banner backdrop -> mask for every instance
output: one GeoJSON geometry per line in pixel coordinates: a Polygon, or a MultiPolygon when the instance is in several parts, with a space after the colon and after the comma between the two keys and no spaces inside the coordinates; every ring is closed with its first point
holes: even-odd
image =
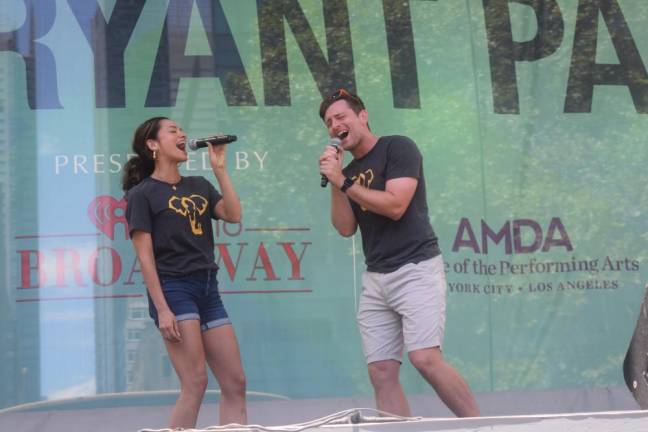
{"type": "MultiPolygon", "coordinates": [[[[372,394],[354,321],[364,264],[360,238],[341,238],[329,224],[329,191],[320,188],[317,159],[329,137],[316,111],[322,96],[341,86],[359,93],[368,107],[371,128],[377,135],[404,134],[416,141],[423,155],[432,224],[440,238],[448,277],[445,355],[477,392],[622,386],[622,364],[648,276],[646,265],[648,183],[645,129],[648,110],[648,5],[636,0],[301,0],[104,0],[3,0],[0,4],[0,272],[3,282],[0,305],[0,407],[78,396],[179,388],[158,333],[148,316],[145,288],[126,229],[120,178],[135,127],[150,116],[165,115],[179,122],[192,138],[223,132],[240,137],[228,147],[228,166],[243,203],[242,224],[214,224],[220,288],[240,341],[249,390],[281,397],[314,399],[372,394]]],[[[203,175],[215,182],[204,151],[197,151],[182,168],[184,175],[203,175]]],[[[412,394],[433,392],[410,365],[403,369],[404,389],[412,394]]]]}

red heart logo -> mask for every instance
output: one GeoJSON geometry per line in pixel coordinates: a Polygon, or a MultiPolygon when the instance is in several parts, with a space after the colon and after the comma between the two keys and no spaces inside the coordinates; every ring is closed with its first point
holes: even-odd
{"type": "Polygon", "coordinates": [[[111,196],[107,195],[102,195],[95,198],[89,205],[87,210],[87,214],[90,220],[98,229],[112,240],[114,240],[114,235],[115,227],[118,223],[122,223],[125,228],[125,238],[128,239],[128,226],[125,214],[127,202],[124,198],[118,200],[111,196]]]}

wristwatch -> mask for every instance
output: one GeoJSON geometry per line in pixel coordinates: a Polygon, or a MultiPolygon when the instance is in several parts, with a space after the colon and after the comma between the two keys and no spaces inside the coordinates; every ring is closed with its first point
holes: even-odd
{"type": "Polygon", "coordinates": [[[340,189],[342,191],[340,192],[346,193],[346,190],[354,184],[354,182],[351,178],[347,177],[345,177],[343,184],[340,189]]]}

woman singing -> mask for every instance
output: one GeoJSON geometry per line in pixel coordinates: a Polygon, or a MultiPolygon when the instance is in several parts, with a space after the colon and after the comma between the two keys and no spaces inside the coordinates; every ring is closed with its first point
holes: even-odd
{"type": "Polygon", "coordinates": [[[240,202],[225,166],[225,145],[209,146],[210,163],[221,192],[202,176],[182,177],[177,166],[188,159],[186,149],[186,133],[173,121],[164,117],[154,117],[141,124],[135,131],[132,145],[135,156],[125,164],[122,183],[127,199],[126,216],[131,237],[147,288],[150,314],[163,337],[167,352],[180,381],[181,390],[170,419],[170,428],[194,428],[208,381],[205,362],[209,367],[220,385],[219,419],[221,424],[247,424],[245,393],[246,383],[236,336],[220,297],[216,278],[217,270],[214,255],[214,243],[211,218],[234,223],[240,222],[242,213],[240,202]]]}

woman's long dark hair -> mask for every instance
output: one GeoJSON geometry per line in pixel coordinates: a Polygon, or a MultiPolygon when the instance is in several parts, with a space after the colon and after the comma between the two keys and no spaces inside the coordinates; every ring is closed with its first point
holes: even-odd
{"type": "Polygon", "coordinates": [[[160,128],[160,121],[169,119],[165,117],[153,117],[140,124],[135,131],[132,142],[132,147],[133,151],[136,155],[127,161],[123,168],[122,185],[122,189],[126,192],[152,174],[155,167],[155,162],[153,157],[153,153],[146,144],[147,139],[156,139],[160,128]]]}

